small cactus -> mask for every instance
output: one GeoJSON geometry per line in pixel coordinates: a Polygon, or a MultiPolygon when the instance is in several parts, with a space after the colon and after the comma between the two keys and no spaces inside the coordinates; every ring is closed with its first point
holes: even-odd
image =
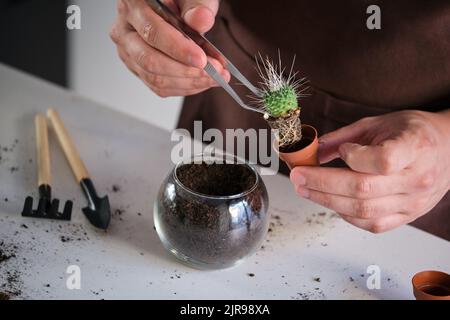
{"type": "Polygon", "coordinates": [[[286,114],[290,111],[298,108],[297,94],[295,90],[292,86],[286,85],[276,91],[268,92],[263,96],[263,100],[264,106],[269,115],[273,117],[279,117],[286,114]]]}
{"type": "Polygon", "coordinates": [[[264,59],[260,56],[257,60],[257,66],[258,72],[262,80],[262,97],[257,99],[258,103],[266,113],[265,118],[273,129],[278,130],[278,139],[280,147],[288,146],[301,140],[301,136],[300,106],[297,99],[307,96],[304,92],[309,88],[305,86],[307,82],[306,78],[295,80],[297,72],[293,72],[295,57],[289,73],[285,78],[285,70],[281,64],[280,56],[278,66],[268,58],[264,59]]]}

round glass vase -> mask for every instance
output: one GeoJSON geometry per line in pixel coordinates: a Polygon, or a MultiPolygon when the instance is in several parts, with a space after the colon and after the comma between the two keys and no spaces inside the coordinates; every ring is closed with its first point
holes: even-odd
{"type": "Polygon", "coordinates": [[[235,158],[225,160],[221,157],[214,157],[196,156],[175,166],[168,175],[160,188],[154,208],[154,221],[157,233],[165,248],[181,261],[190,266],[199,269],[220,269],[234,266],[257,251],[260,247],[267,233],[269,221],[268,212],[268,197],[266,188],[263,181],[254,167],[246,162],[235,158]]]}

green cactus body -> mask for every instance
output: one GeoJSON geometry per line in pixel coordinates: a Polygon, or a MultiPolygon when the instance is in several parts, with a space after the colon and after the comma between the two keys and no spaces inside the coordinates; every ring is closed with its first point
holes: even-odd
{"type": "Polygon", "coordinates": [[[284,85],[279,89],[275,91],[266,92],[263,98],[264,105],[267,112],[273,117],[279,117],[286,114],[290,111],[298,108],[297,94],[295,88],[289,85],[284,85]]]}

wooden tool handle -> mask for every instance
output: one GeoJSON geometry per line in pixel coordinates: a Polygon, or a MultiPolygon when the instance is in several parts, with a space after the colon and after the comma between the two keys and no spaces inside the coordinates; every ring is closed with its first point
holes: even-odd
{"type": "Polygon", "coordinates": [[[88,172],[78,153],[76,148],[69,135],[69,134],[56,110],[52,109],[48,109],[47,113],[57,137],[60,144],[71,167],[76,179],[78,183],[82,181],[81,180],[89,178],[88,172]]]}
{"type": "Polygon", "coordinates": [[[46,117],[42,114],[38,114],[35,118],[36,135],[37,151],[38,177],[38,186],[45,185],[49,185],[50,187],[51,182],[50,159],[49,149],[48,134],[48,129],[46,117]]]}

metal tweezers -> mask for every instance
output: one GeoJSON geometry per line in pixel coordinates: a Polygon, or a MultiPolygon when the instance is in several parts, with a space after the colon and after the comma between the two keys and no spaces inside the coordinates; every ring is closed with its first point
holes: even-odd
{"type": "MultiPolygon", "coordinates": [[[[190,27],[166,5],[160,0],[146,0],[147,4],[160,16],[167,22],[174,27],[186,37],[192,40],[204,50],[207,55],[216,59],[238,80],[246,87],[257,97],[262,97],[262,91],[256,87],[248,80],[242,74],[208,39],[190,27]]],[[[217,71],[209,61],[204,69],[206,73],[218,83],[242,108],[264,114],[264,110],[249,106],[242,100],[236,92],[217,71]]]]}

